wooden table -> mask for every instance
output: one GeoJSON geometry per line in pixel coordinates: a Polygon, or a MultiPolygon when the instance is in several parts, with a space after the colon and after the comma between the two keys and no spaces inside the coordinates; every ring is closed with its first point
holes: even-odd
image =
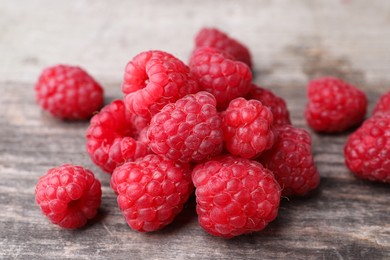
{"type": "Polygon", "coordinates": [[[141,51],[152,49],[167,50],[186,61],[193,45],[192,38],[201,27],[207,25],[217,26],[246,43],[253,53],[255,82],[269,88],[286,99],[295,125],[308,128],[302,116],[305,102],[305,85],[309,79],[322,75],[338,76],[357,85],[367,93],[370,102],[369,113],[379,95],[390,89],[390,1],[339,0],[325,1],[222,1],[169,1],[146,0],[141,3],[121,0],[114,4],[107,1],[11,1],[1,0],[0,6],[0,259],[47,259],[62,258],[85,259],[363,259],[390,259],[390,186],[357,180],[344,165],[342,149],[349,133],[338,135],[319,135],[312,132],[315,161],[322,177],[319,189],[310,197],[282,201],[278,218],[261,232],[228,240],[213,237],[205,233],[198,225],[193,199],[174,223],[161,231],[149,234],[136,233],[127,226],[116,204],[116,198],[109,185],[109,176],[93,165],[86,152],[84,134],[89,122],[65,122],[54,119],[41,111],[34,101],[33,85],[43,67],[57,63],[77,64],[88,70],[106,89],[106,102],[121,97],[120,85],[124,66],[129,59],[141,51]],[[38,178],[50,168],[64,163],[73,163],[90,168],[102,182],[103,200],[98,217],[83,229],[72,231],[62,230],[44,218],[35,202],[34,189],[38,178]]]}

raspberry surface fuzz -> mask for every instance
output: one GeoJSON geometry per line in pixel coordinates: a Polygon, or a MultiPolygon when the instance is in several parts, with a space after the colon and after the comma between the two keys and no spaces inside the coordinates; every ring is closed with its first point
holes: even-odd
{"type": "Polygon", "coordinates": [[[213,95],[207,92],[202,91],[195,94],[190,94],[176,101],[167,105],[158,113],[152,119],[147,134],[151,150],[157,154],[163,154],[173,160],[178,160],[182,162],[200,161],[209,157],[214,156],[220,153],[223,147],[223,134],[221,126],[221,120],[216,109],[216,101],[213,95]]]}
{"type": "Polygon", "coordinates": [[[40,207],[44,215],[53,223],[65,228],[72,229],[79,228],[85,225],[88,219],[92,219],[96,215],[101,203],[101,198],[102,194],[100,181],[95,178],[92,172],[79,166],[74,166],[67,163],[62,166],[50,169],[47,173],[40,178],[36,186],[35,191],[36,201],[40,207]]]}
{"type": "Polygon", "coordinates": [[[181,61],[172,55],[163,51],[153,50],[151,51],[143,52],[134,57],[126,66],[122,90],[125,96],[124,99],[126,106],[132,113],[148,118],[158,112],[166,103],[174,102],[178,99],[188,94],[198,92],[198,86],[196,81],[192,76],[188,67],[181,61]]]}
{"type": "Polygon", "coordinates": [[[281,193],[280,187],[270,171],[264,168],[260,163],[246,159],[228,155],[215,158],[203,164],[200,164],[195,167],[192,174],[192,179],[196,188],[196,196],[198,219],[201,227],[210,234],[227,238],[262,230],[270,222],[276,218],[278,211],[281,193]]]}
{"type": "Polygon", "coordinates": [[[103,89],[89,74],[80,67],[65,65],[54,65],[43,70],[35,86],[35,93],[36,101],[41,107],[43,109],[55,117],[70,120],[80,120],[90,118],[94,112],[100,109],[103,104],[103,89]]]}
{"type": "Polygon", "coordinates": [[[244,97],[249,92],[252,75],[250,68],[246,64],[239,61],[235,61],[230,55],[221,52],[216,49],[208,47],[202,47],[195,50],[191,58],[190,63],[191,72],[192,72],[198,81],[200,89],[211,93],[216,97],[218,110],[222,110],[226,108],[231,100],[238,97],[244,97]]]}
{"type": "Polygon", "coordinates": [[[129,226],[133,229],[142,232],[148,232],[158,230],[164,227],[173,221],[177,214],[180,213],[183,207],[193,190],[193,185],[191,181],[191,175],[188,164],[178,164],[164,156],[151,154],[132,162],[128,162],[114,170],[111,180],[111,186],[117,195],[117,202],[129,226]]]}
{"type": "Polygon", "coordinates": [[[311,128],[318,132],[333,133],[342,132],[360,124],[363,120],[365,116],[367,107],[367,100],[366,95],[362,91],[351,85],[337,78],[327,77],[310,81],[308,85],[308,95],[309,101],[306,108],[305,115],[307,122],[311,128]]]}
{"type": "Polygon", "coordinates": [[[254,100],[247,100],[243,98],[236,98],[230,102],[229,106],[222,114],[222,124],[225,144],[227,149],[231,154],[243,157],[244,158],[252,158],[258,155],[265,150],[272,147],[274,140],[274,135],[271,129],[273,122],[273,115],[269,108],[263,105],[260,101],[254,100]]]}
{"type": "Polygon", "coordinates": [[[390,113],[378,113],[365,121],[361,127],[357,129],[354,133],[350,135],[344,149],[345,161],[348,168],[358,177],[369,180],[390,183],[390,113]]]}
{"type": "Polygon", "coordinates": [[[315,165],[311,148],[311,136],[306,130],[295,127],[291,125],[280,125],[273,128],[276,138],[272,148],[261,155],[259,160],[267,169],[271,170],[282,189],[282,195],[287,196],[297,195],[300,196],[304,195],[318,186],[320,182],[320,176],[315,165]]]}

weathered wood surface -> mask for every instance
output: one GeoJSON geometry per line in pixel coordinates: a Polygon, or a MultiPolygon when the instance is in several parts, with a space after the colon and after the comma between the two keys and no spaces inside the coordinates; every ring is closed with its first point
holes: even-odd
{"type": "Polygon", "coordinates": [[[34,102],[33,84],[40,70],[45,66],[60,62],[82,65],[105,86],[107,101],[121,97],[120,87],[121,75],[126,61],[140,51],[152,48],[165,49],[185,60],[192,48],[192,37],[202,25],[214,25],[222,28],[246,42],[252,50],[255,66],[255,82],[270,88],[286,99],[295,125],[308,128],[302,117],[305,101],[305,83],[312,77],[329,74],[339,76],[359,85],[369,96],[371,112],[373,102],[390,87],[390,1],[384,1],[233,1],[164,1],[150,0],[139,3],[123,1],[112,3],[100,1],[55,2],[49,1],[2,1],[0,6],[0,259],[47,259],[62,258],[85,259],[362,259],[390,259],[390,186],[358,180],[345,168],[342,151],[347,135],[324,135],[312,134],[315,160],[322,178],[318,191],[308,198],[282,200],[279,217],[262,232],[229,240],[219,239],[206,234],[198,225],[193,200],[174,223],[161,231],[150,234],[140,234],[130,230],[117,207],[115,196],[109,185],[109,176],[93,165],[85,151],[85,132],[88,122],[69,123],[54,119],[42,112],[34,102]],[[103,200],[98,218],[83,229],[75,231],[63,230],[51,224],[44,218],[34,200],[34,188],[39,177],[49,168],[65,163],[74,163],[90,168],[102,182],[103,200]]]}

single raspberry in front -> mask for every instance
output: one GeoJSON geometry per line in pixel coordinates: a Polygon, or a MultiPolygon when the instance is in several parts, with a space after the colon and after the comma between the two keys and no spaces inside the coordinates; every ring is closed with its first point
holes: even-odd
{"type": "Polygon", "coordinates": [[[36,186],[35,191],[36,201],[40,207],[44,215],[53,223],[65,228],[72,229],[79,228],[85,225],[88,220],[94,218],[100,206],[102,193],[100,181],[95,178],[92,172],[79,166],[64,164],[62,166],[50,169],[45,175],[40,178],[36,186]]]}
{"type": "Polygon", "coordinates": [[[373,114],[382,113],[390,113],[390,91],[381,96],[375,105],[374,109],[373,114]]]}
{"type": "Polygon", "coordinates": [[[72,120],[88,119],[92,116],[94,112],[100,109],[103,104],[103,89],[89,74],[79,67],[66,65],[56,65],[44,69],[35,86],[36,102],[46,111],[55,117],[63,119],[72,120]]]}
{"type": "Polygon", "coordinates": [[[111,173],[118,166],[130,160],[134,160],[149,153],[147,144],[141,141],[137,140],[138,132],[137,126],[140,127],[145,123],[134,124],[135,120],[140,118],[126,110],[125,106],[122,100],[116,100],[104,107],[104,108],[92,118],[86,133],[86,144],[87,150],[93,162],[105,171],[111,173]]]}
{"type": "Polygon", "coordinates": [[[238,97],[243,97],[247,95],[250,89],[252,77],[251,69],[246,64],[239,61],[236,61],[229,55],[210,47],[202,47],[197,49],[196,49],[191,58],[190,63],[191,72],[192,72],[198,81],[200,89],[211,93],[216,97],[218,110],[223,110],[227,107],[230,101],[238,97]]]}
{"type": "Polygon", "coordinates": [[[291,196],[295,195],[300,196],[304,195],[313,190],[319,185],[320,180],[320,176],[315,165],[311,148],[311,136],[306,130],[295,127],[291,125],[278,125],[273,128],[276,137],[274,145],[270,150],[266,151],[260,156],[259,161],[268,169],[273,172],[275,177],[282,189],[282,195],[287,196],[291,196]]]}
{"type": "Polygon", "coordinates": [[[163,51],[154,50],[143,52],[134,57],[126,66],[122,90],[125,96],[124,99],[126,106],[131,112],[149,119],[153,115],[160,111],[161,108],[168,103],[173,102],[185,95],[198,92],[198,86],[196,81],[192,76],[188,67],[181,61],[172,55],[163,51]]]}
{"type": "Polygon", "coordinates": [[[147,134],[151,150],[157,154],[163,154],[172,160],[184,162],[200,161],[219,154],[223,147],[223,134],[221,126],[221,120],[216,109],[216,100],[213,95],[205,91],[201,91],[196,94],[190,94],[178,100],[174,103],[167,104],[160,112],[153,116],[147,134]]]}
{"type": "Polygon", "coordinates": [[[203,47],[212,47],[216,49],[220,50],[231,55],[237,60],[241,61],[245,63],[250,67],[252,66],[251,56],[249,50],[245,45],[234,39],[230,37],[225,33],[215,28],[202,28],[198,33],[195,38],[195,42],[196,48],[203,47]]]}
{"type": "Polygon", "coordinates": [[[350,135],[344,149],[345,161],[348,168],[359,178],[388,183],[390,183],[390,113],[377,113],[363,123],[363,125],[350,135]]]}
{"type": "Polygon", "coordinates": [[[291,124],[289,112],[286,104],[285,100],[280,97],[276,95],[271,91],[267,89],[262,88],[254,84],[252,84],[249,92],[245,99],[254,99],[260,101],[262,104],[270,109],[273,115],[273,121],[275,125],[287,124],[291,124]]]}
{"type": "Polygon", "coordinates": [[[111,180],[111,186],[117,195],[117,202],[129,226],[133,229],[142,232],[156,231],[171,223],[183,207],[193,190],[193,185],[191,181],[191,174],[188,164],[180,164],[161,155],[150,154],[133,162],[128,162],[114,170],[111,180]]]}
{"type": "Polygon", "coordinates": [[[269,108],[265,106],[258,100],[247,100],[243,98],[236,98],[230,102],[229,106],[221,115],[225,146],[230,153],[245,158],[252,158],[258,155],[262,152],[272,147],[274,140],[274,135],[271,129],[273,122],[273,115],[269,108]]]}
{"type": "Polygon", "coordinates": [[[218,157],[203,164],[200,164],[195,167],[192,174],[192,179],[196,189],[196,196],[198,219],[202,228],[212,235],[228,238],[244,234],[262,230],[267,224],[275,219],[278,213],[279,204],[281,195],[280,187],[271,172],[263,167],[260,163],[246,159],[228,155],[226,156],[218,157]]]}
{"type": "Polygon", "coordinates": [[[342,132],[358,125],[363,121],[366,113],[367,105],[367,100],[366,95],[362,91],[351,85],[337,78],[328,77],[312,80],[308,85],[308,97],[309,101],[306,108],[305,113],[306,120],[310,127],[319,132],[332,133],[342,132]]]}

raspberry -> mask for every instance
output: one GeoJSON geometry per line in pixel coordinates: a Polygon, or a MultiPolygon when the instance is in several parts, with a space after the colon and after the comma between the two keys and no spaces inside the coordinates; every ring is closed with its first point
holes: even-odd
{"type": "Polygon", "coordinates": [[[67,163],[62,166],[50,169],[44,176],[40,177],[35,189],[36,201],[40,207],[44,215],[53,223],[65,228],[72,229],[81,227],[85,225],[88,219],[92,219],[96,215],[101,203],[101,198],[102,194],[100,181],[95,178],[92,172],[79,166],[74,166],[67,163]]]}
{"type": "Polygon", "coordinates": [[[250,53],[247,47],[241,43],[234,39],[229,37],[228,35],[214,28],[203,28],[196,36],[195,41],[196,47],[212,47],[216,49],[220,50],[231,55],[237,60],[241,61],[245,63],[250,67],[252,66],[251,57],[250,53]]]}
{"type": "Polygon", "coordinates": [[[275,177],[282,189],[282,195],[287,196],[296,195],[301,196],[316,188],[319,184],[320,180],[320,176],[314,163],[311,148],[311,136],[306,130],[295,127],[291,125],[281,125],[273,127],[276,136],[274,146],[269,150],[265,152],[260,156],[259,161],[268,169],[273,172],[275,177]]]}
{"type": "Polygon", "coordinates": [[[308,85],[308,94],[309,102],[306,107],[305,116],[310,127],[319,132],[332,133],[341,132],[358,125],[363,121],[366,113],[367,103],[367,99],[364,92],[349,84],[339,79],[330,77],[326,77],[310,81],[308,85]]]}
{"type": "Polygon", "coordinates": [[[390,91],[380,97],[380,98],[377,102],[374,108],[374,110],[373,114],[380,113],[390,113],[390,91]]]}
{"type": "Polygon", "coordinates": [[[86,141],[87,150],[93,162],[105,171],[110,173],[118,166],[130,160],[133,160],[146,155],[148,150],[147,145],[143,142],[138,141],[133,138],[137,136],[137,129],[134,127],[133,122],[134,116],[125,109],[125,106],[122,100],[116,100],[106,106],[97,114],[92,118],[86,133],[87,143],[86,141]]]}
{"type": "Polygon", "coordinates": [[[168,103],[173,102],[187,94],[198,92],[198,86],[195,79],[192,76],[188,67],[181,61],[169,53],[155,50],[151,51],[143,52],[134,57],[127,65],[125,69],[124,81],[122,86],[122,90],[125,95],[124,101],[128,109],[133,113],[148,118],[158,112],[162,107],[168,103]]]}
{"type": "Polygon", "coordinates": [[[348,168],[358,177],[374,181],[379,181],[387,183],[390,183],[390,113],[378,113],[364,122],[363,125],[350,135],[344,149],[345,161],[348,168]]]}
{"type": "Polygon", "coordinates": [[[244,63],[238,61],[234,61],[231,56],[209,47],[204,47],[196,49],[191,58],[190,65],[191,70],[197,79],[201,89],[210,92],[216,97],[218,105],[218,109],[222,110],[226,108],[232,99],[245,96],[250,91],[250,83],[252,79],[252,74],[249,67],[244,63]]]}
{"type": "Polygon", "coordinates": [[[273,123],[273,117],[272,112],[259,101],[255,100],[247,100],[243,98],[236,98],[230,102],[229,107],[222,114],[222,124],[225,144],[227,149],[231,154],[240,156],[244,158],[252,158],[259,154],[263,151],[270,148],[273,144],[274,140],[274,135],[270,128],[273,123]]]}
{"type": "Polygon", "coordinates": [[[291,124],[289,112],[287,108],[286,101],[279,97],[269,90],[260,87],[252,83],[249,94],[246,97],[246,99],[254,99],[260,101],[263,105],[268,107],[271,111],[273,115],[274,123],[275,125],[286,124],[291,124]]]}
{"type": "Polygon", "coordinates": [[[184,97],[175,102],[167,105],[157,114],[152,119],[147,134],[150,143],[150,147],[153,152],[157,154],[163,154],[173,160],[178,160],[182,162],[199,161],[220,153],[223,147],[223,133],[221,127],[221,120],[216,110],[216,101],[214,96],[207,92],[202,91],[195,94],[191,94],[184,97]]]}
{"type": "Polygon", "coordinates": [[[189,165],[181,165],[161,155],[154,155],[150,154],[133,162],[129,162],[115,169],[111,179],[111,186],[118,196],[117,199],[118,204],[129,226],[133,229],[142,232],[154,231],[162,228],[172,222],[176,215],[182,210],[183,206],[188,199],[193,190],[193,186],[189,169],[189,165]]]}
{"type": "Polygon", "coordinates": [[[79,67],[64,65],[57,65],[44,69],[35,86],[36,102],[46,111],[58,118],[72,120],[87,119],[91,117],[94,112],[101,108],[103,104],[103,90],[99,84],[89,75],[84,70],[79,67]]]}
{"type": "Polygon", "coordinates": [[[276,218],[278,211],[281,193],[280,187],[274,178],[272,173],[257,162],[246,159],[228,155],[214,159],[203,164],[197,165],[193,171],[192,175],[192,179],[196,188],[196,197],[198,218],[201,226],[209,233],[213,235],[229,238],[243,234],[262,230],[267,224],[276,218]]]}

